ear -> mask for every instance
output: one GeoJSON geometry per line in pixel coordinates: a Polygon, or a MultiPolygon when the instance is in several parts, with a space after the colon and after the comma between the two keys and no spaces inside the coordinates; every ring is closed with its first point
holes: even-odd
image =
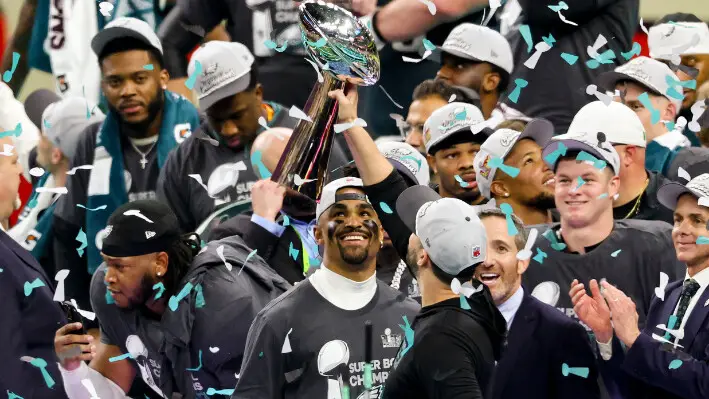
{"type": "Polygon", "coordinates": [[[421,248],[417,250],[416,262],[419,269],[420,270],[424,269],[429,267],[431,263],[430,258],[427,252],[422,248],[421,248]]]}
{"type": "Polygon", "coordinates": [[[520,276],[522,276],[529,266],[530,262],[530,259],[525,259],[527,260],[518,260],[517,265],[517,271],[520,276]]]}
{"type": "Polygon", "coordinates": [[[426,158],[429,166],[429,169],[433,171],[434,174],[437,174],[437,170],[436,166],[435,157],[429,154],[426,154],[426,158]]]}
{"type": "Polygon", "coordinates": [[[661,119],[671,121],[675,121],[678,111],[676,105],[672,102],[668,101],[668,105],[665,108],[661,119]]]}
{"type": "Polygon", "coordinates": [[[314,228],[314,237],[318,245],[324,245],[323,230],[318,226],[320,225],[316,225],[314,228]]]}
{"type": "Polygon", "coordinates": [[[254,89],[254,93],[258,100],[261,102],[263,101],[263,88],[261,84],[259,83],[257,83],[254,89]]]}
{"type": "Polygon", "coordinates": [[[168,73],[167,69],[162,69],[159,73],[159,79],[160,87],[165,88],[167,85],[170,78],[169,71],[168,73]]]}
{"type": "Polygon", "coordinates": [[[169,259],[169,255],[165,252],[161,252],[157,254],[157,255],[154,261],[154,273],[159,277],[164,277],[168,269],[169,259]]]}
{"type": "Polygon", "coordinates": [[[503,181],[498,180],[494,180],[491,184],[490,189],[491,194],[495,197],[505,197],[505,194],[509,194],[509,191],[503,181]]]}
{"type": "Polygon", "coordinates": [[[614,175],[610,180],[608,184],[608,194],[610,199],[613,200],[614,196],[619,193],[620,183],[620,179],[619,177],[614,175]]]}
{"type": "Polygon", "coordinates": [[[501,77],[497,72],[491,72],[483,75],[483,81],[481,87],[485,92],[491,92],[495,91],[500,83],[501,77]]]}

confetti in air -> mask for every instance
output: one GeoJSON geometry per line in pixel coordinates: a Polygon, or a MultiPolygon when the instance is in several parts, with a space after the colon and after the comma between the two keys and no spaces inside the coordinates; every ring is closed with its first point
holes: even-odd
{"type": "Polygon", "coordinates": [[[673,359],[670,363],[668,367],[670,370],[674,370],[680,368],[683,363],[683,361],[679,359],[673,359]]]}
{"type": "Polygon", "coordinates": [[[278,47],[277,43],[271,40],[264,41],[264,45],[269,49],[274,50],[280,53],[285,51],[286,50],[288,46],[288,42],[287,41],[283,43],[281,47],[278,47]]]}
{"type": "Polygon", "coordinates": [[[36,278],[34,281],[30,282],[28,281],[24,283],[24,293],[27,298],[32,293],[34,289],[45,286],[43,282],[40,278],[36,278]]]}
{"type": "Polygon", "coordinates": [[[86,234],[81,227],[80,230],[77,235],[75,239],[77,241],[81,244],[79,248],[77,248],[77,251],[80,257],[82,257],[84,253],[87,246],[87,238],[86,234]]]}
{"type": "Polygon", "coordinates": [[[99,12],[105,17],[111,17],[111,11],[113,11],[114,7],[115,6],[111,3],[106,1],[102,1],[104,2],[99,3],[99,12]]]}
{"type": "Polygon", "coordinates": [[[515,87],[512,92],[508,95],[509,100],[516,104],[519,98],[522,89],[528,86],[528,82],[524,79],[518,78],[519,79],[515,79],[515,87]]]}
{"type": "Polygon", "coordinates": [[[180,301],[186,297],[189,293],[192,290],[193,286],[189,281],[176,296],[173,296],[169,299],[168,304],[169,308],[173,311],[176,311],[178,307],[180,301]]]}
{"type": "Polygon", "coordinates": [[[201,370],[202,366],[202,351],[201,348],[198,352],[198,357],[199,363],[197,367],[193,368],[186,368],[186,371],[191,371],[195,372],[201,370]]]}
{"type": "Polygon", "coordinates": [[[573,54],[567,53],[561,53],[561,58],[565,61],[570,65],[574,65],[577,61],[579,57],[573,54]]]}
{"type": "Polygon", "coordinates": [[[21,123],[17,123],[14,129],[13,130],[0,132],[0,138],[9,137],[13,136],[18,137],[22,134],[22,127],[21,123]]]}
{"type": "Polygon", "coordinates": [[[665,291],[667,285],[669,281],[669,277],[666,273],[662,272],[660,272],[660,282],[658,287],[655,287],[655,291],[654,292],[657,297],[661,300],[664,301],[665,291]]]}
{"type": "Polygon", "coordinates": [[[160,298],[161,298],[165,291],[165,287],[163,283],[161,282],[159,282],[154,285],[153,285],[152,289],[158,291],[155,296],[154,299],[156,300],[160,298]]]}
{"type": "Polygon", "coordinates": [[[588,378],[589,372],[589,368],[587,367],[569,367],[566,363],[562,363],[562,375],[566,377],[570,375],[570,374],[578,376],[582,378],[588,378]]]}
{"type": "Polygon", "coordinates": [[[283,344],[281,353],[284,354],[291,353],[292,351],[291,345],[289,337],[290,333],[294,330],[291,328],[286,335],[285,339],[283,344]]]}
{"type": "Polygon", "coordinates": [[[426,0],[418,0],[422,3],[427,6],[428,9],[431,15],[435,15],[437,10],[436,6],[432,1],[426,0]]]}
{"type": "Polygon", "coordinates": [[[79,170],[91,170],[93,169],[93,165],[81,165],[79,166],[74,167],[66,173],[68,174],[66,175],[75,175],[75,173],[79,170]]]}
{"type": "Polygon", "coordinates": [[[312,122],[312,119],[301,110],[297,107],[294,105],[290,108],[289,112],[289,116],[290,116],[297,119],[304,120],[311,122],[312,122]]]}
{"type": "Polygon", "coordinates": [[[538,236],[538,229],[534,228],[530,230],[527,241],[523,250],[519,251],[516,257],[519,260],[529,260],[533,254],[531,250],[538,236]]]}
{"type": "Polygon", "coordinates": [[[185,82],[185,86],[190,90],[192,90],[193,89],[196,82],[197,77],[203,72],[202,65],[199,61],[195,61],[195,67],[193,72],[188,78],[185,82]]]}
{"type": "Polygon", "coordinates": [[[500,210],[505,214],[507,225],[507,231],[509,236],[514,236],[518,234],[518,230],[515,225],[512,218],[513,212],[512,206],[507,203],[502,203],[500,206],[500,210]]]}
{"type": "Polygon", "coordinates": [[[4,72],[3,75],[3,80],[5,83],[9,83],[17,67],[20,58],[20,54],[16,52],[13,52],[12,57],[12,65],[11,69],[4,72]]]}
{"type": "Polygon", "coordinates": [[[527,25],[520,25],[519,27],[519,31],[522,37],[527,44],[528,45],[527,52],[529,53],[533,49],[534,45],[532,38],[530,27],[527,25]]]}
{"type": "Polygon", "coordinates": [[[381,202],[380,201],[379,206],[382,210],[384,212],[388,214],[393,214],[393,212],[389,205],[384,202],[381,202]]]}
{"type": "Polygon", "coordinates": [[[379,85],[378,86],[384,93],[389,99],[392,103],[400,109],[401,109],[405,108],[399,104],[395,101],[394,100],[389,93],[385,90],[383,86],[379,85]]]}
{"type": "Polygon", "coordinates": [[[55,281],[57,281],[56,289],[54,295],[53,300],[59,302],[64,302],[65,298],[65,280],[70,272],[68,269],[64,269],[58,271],[55,276],[55,281]]]}
{"type": "Polygon", "coordinates": [[[651,122],[653,125],[658,123],[661,119],[659,110],[654,107],[651,101],[647,92],[643,92],[638,98],[638,99],[645,108],[650,111],[651,115],[651,122]]]}

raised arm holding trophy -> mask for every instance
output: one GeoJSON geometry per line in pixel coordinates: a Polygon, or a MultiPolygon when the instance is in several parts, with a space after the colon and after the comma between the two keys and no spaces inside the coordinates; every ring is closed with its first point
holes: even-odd
{"type": "Polygon", "coordinates": [[[271,178],[278,183],[316,200],[320,197],[322,187],[327,183],[329,173],[328,164],[334,133],[333,128],[337,118],[337,101],[328,97],[328,92],[339,89],[344,89],[347,83],[368,86],[376,83],[380,74],[379,56],[371,33],[367,27],[349,11],[336,5],[322,1],[310,1],[300,4],[300,25],[303,43],[310,57],[323,72],[323,82],[316,82],[303,111],[311,121],[301,120],[294,130],[282,157],[271,178]]]}

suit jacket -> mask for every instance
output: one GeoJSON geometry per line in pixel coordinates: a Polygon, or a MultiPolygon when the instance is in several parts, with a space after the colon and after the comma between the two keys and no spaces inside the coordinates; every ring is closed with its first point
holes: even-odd
{"type": "Polygon", "coordinates": [[[600,391],[597,381],[596,363],[593,350],[586,331],[581,325],[552,307],[541,302],[525,292],[523,300],[514,318],[507,337],[507,346],[497,367],[491,390],[485,398],[500,399],[538,398],[543,399],[567,399],[600,398],[600,391]],[[561,373],[564,362],[570,367],[586,367],[590,370],[588,377],[584,378],[571,374],[565,376],[561,373]]]}
{"type": "Polygon", "coordinates": [[[66,323],[66,319],[59,305],[53,301],[54,291],[53,282],[29,252],[24,249],[3,231],[0,231],[0,318],[0,391],[4,396],[8,391],[27,399],[32,398],[66,398],[62,379],[57,367],[58,360],[54,351],[54,332],[66,323]],[[42,369],[19,359],[25,356],[44,360],[51,380],[44,379],[42,369]],[[30,290],[31,287],[40,282],[42,285],[30,290]]]}
{"type": "MultiPolygon", "coordinates": [[[[301,281],[305,278],[303,271],[303,258],[302,243],[293,227],[287,227],[279,238],[261,226],[251,221],[252,212],[245,212],[229,219],[218,225],[209,237],[209,241],[217,240],[236,235],[242,238],[247,246],[256,250],[258,255],[263,259],[281,276],[291,284],[301,281]],[[295,260],[291,255],[290,248],[291,244],[294,250],[298,251],[295,260]]],[[[280,223],[282,215],[276,221],[280,223]]],[[[316,254],[310,254],[311,258],[316,254]]]]}
{"type": "MultiPolygon", "coordinates": [[[[666,332],[656,327],[660,324],[667,324],[679,301],[683,283],[682,279],[667,285],[665,292],[665,301],[655,297],[650,306],[645,327],[633,345],[625,353],[617,338],[613,339],[613,357],[607,362],[600,360],[605,372],[613,375],[619,390],[619,397],[630,399],[709,399],[709,306],[705,306],[709,298],[709,289],[704,291],[688,318],[684,328],[684,338],[678,342],[685,348],[673,349],[672,345],[666,344],[652,338],[652,333],[663,337],[666,332]],[[674,361],[673,370],[668,366],[674,361]]],[[[674,342],[674,336],[669,340],[674,342]]]]}

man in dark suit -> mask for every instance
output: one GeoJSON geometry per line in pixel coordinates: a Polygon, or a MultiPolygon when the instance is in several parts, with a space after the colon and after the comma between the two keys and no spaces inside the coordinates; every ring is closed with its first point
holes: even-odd
{"type": "Polygon", "coordinates": [[[10,398],[61,398],[65,396],[53,346],[54,331],[66,321],[60,306],[53,301],[54,291],[53,283],[31,254],[14,241],[5,231],[8,227],[5,222],[14,210],[22,170],[13,147],[13,140],[9,137],[0,137],[0,226],[0,295],[0,313],[2,317],[0,324],[0,362],[2,369],[0,373],[0,392],[10,398]]]}
{"type": "Polygon", "coordinates": [[[499,399],[537,398],[541,399],[600,398],[594,354],[585,329],[579,324],[554,308],[536,299],[521,287],[522,275],[529,265],[530,256],[522,251],[527,240],[527,234],[520,219],[513,215],[509,221],[503,212],[496,208],[480,210],[479,215],[486,229],[488,250],[485,262],[476,269],[475,278],[487,285],[499,310],[507,321],[508,329],[507,345],[497,366],[493,384],[486,398],[499,399]],[[565,365],[578,373],[564,373],[565,365]],[[510,235],[513,226],[518,232],[514,235],[510,235]]]}
{"type": "Polygon", "coordinates": [[[706,399],[709,395],[709,294],[709,248],[704,241],[709,237],[709,211],[698,199],[709,196],[709,173],[704,173],[690,180],[687,184],[669,183],[658,189],[658,200],[665,206],[674,211],[674,225],[672,237],[677,259],[688,266],[684,279],[667,284],[667,276],[660,276],[660,286],[655,289],[655,295],[649,309],[645,326],[641,332],[638,326],[638,315],[633,301],[620,290],[606,282],[601,282],[601,288],[595,280],[590,281],[592,296],[586,294],[583,284],[573,281],[570,293],[576,312],[581,320],[594,330],[599,343],[602,373],[612,375],[618,394],[627,399],[641,398],[646,399],[706,399]]]}

